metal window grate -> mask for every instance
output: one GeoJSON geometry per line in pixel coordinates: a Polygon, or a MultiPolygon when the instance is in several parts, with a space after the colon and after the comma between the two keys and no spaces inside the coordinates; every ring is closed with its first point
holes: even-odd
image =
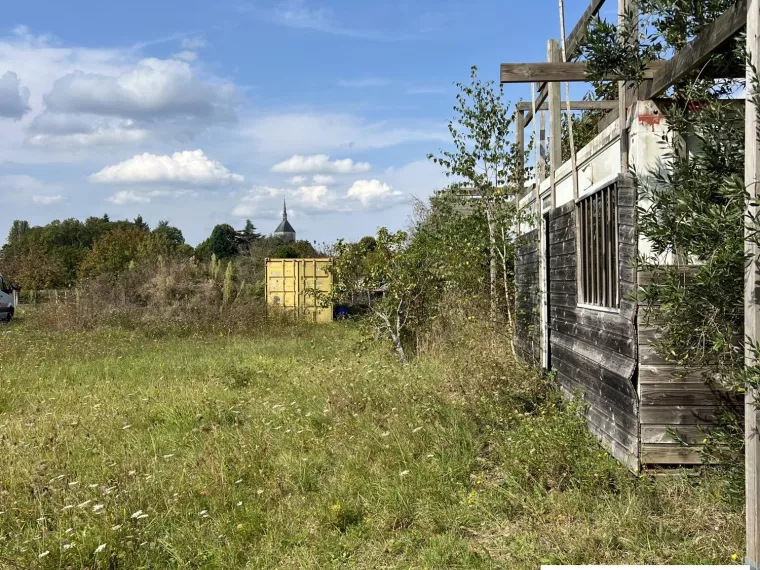
{"type": "Polygon", "coordinates": [[[617,193],[617,183],[613,183],[578,202],[580,245],[580,283],[580,302],[587,304],[610,308],[619,308],[617,193]]]}

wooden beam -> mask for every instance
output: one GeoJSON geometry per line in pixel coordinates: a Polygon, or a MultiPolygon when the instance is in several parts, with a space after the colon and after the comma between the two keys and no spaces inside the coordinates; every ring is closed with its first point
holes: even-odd
{"type": "MultiPolygon", "coordinates": [[[[548,96],[548,84],[544,82],[540,84],[538,92],[538,96],[536,102],[536,107],[541,107],[545,102],[548,96]]],[[[533,118],[532,108],[527,111],[525,126],[527,126],[532,122],[533,118]]]]}
{"type": "MultiPolygon", "coordinates": [[[[556,82],[551,82],[548,86],[549,98],[548,96],[549,118],[549,147],[550,165],[549,172],[551,183],[551,205],[552,209],[556,208],[556,185],[555,172],[562,163],[561,150],[561,105],[560,84],[556,82]]],[[[548,40],[547,47],[547,58],[551,63],[560,61],[561,57],[559,44],[556,39],[548,40]]]]}
{"type": "MultiPolygon", "coordinates": [[[[500,69],[500,83],[519,83],[542,82],[552,83],[557,82],[588,82],[593,80],[587,70],[587,62],[549,62],[545,63],[502,63],[500,69]]],[[[660,66],[660,62],[651,62],[643,72],[643,79],[652,79],[660,66]]],[[[602,77],[603,80],[619,80],[620,76],[611,75],[602,77]]]]}
{"type": "MultiPolygon", "coordinates": [[[[571,101],[570,103],[572,111],[595,110],[607,110],[617,108],[618,104],[617,100],[613,101],[604,100],[602,101],[571,101]]],[[[516,103],[516,110],[531,111],[532,107],[530,102],[521,102],[516,103]]],[[[544,103],[544,104],[537,106],[537,110],[542,111],[548,109],[548,105],[544,103]]],[[[561,110],[566,110],[565,105],[564,104],[561,110]]]]}
{"type": "Polygon", "coordinates": [[[597,15],[605,0],[592,0],[573,29],[568,36],[566,44],[567,55],[569,58],[573,56],[575,51],[587,33],[588,27],[592,18],[597,15]]]}
{"type": "MultiPolygon", "coordinates": [[[[760,472],[760,435],[758,428],[760,421],[757,404],[758,394],[753,386],[747,385],[745,395],[745,484],[746,506],[746,562],[752,570],[760,567],[760,472]]],[[[752,228],[746,223],[745,234],[745,251],[749,260],[745,277],[744,318],[745,356],[745,365],[752,366],[757,364],[752,349],[752,344],[760,340],[760,306],[758,302],[758,279],[760,275],[760,248],[752,235],[752,228]]],[[[752,96],[747,96],[745,115],[745,186],[748,196],[746,202],[746,214],[754,219],[760,211],[757,205],[760,152],[758,109],[752,96]]],[[[746,86],[751,90],[755,73],[751,68],[760,69],[760,0],[749,0],[746,16],[746,44],[748,59],[746,74],[746,86]]]]}
{"type": "Polygon", "coordinates": [[[747,0],[739,0],[712,23],[703,29],[701,33],[679,51],[654,75],[651,90],[648,94],[650,98],[658,97],[670,87],[685,77],[699,66],[705,63],[713,52],[742,29],[747,23],[747,0]]]}

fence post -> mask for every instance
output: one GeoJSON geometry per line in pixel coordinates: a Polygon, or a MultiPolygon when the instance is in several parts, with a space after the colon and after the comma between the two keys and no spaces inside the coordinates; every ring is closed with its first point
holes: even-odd
{"type": "MultiPolygon", "coordinates": [[[[757,202],[758,166],[760,159],[760,144],[758,140],[758,110],[755,104],[755,70],[760,69],[760,0],[750,0],[748,4],[746,33],[747,51],[749,59],[746,73],[745,134],[745,186],[748,196],[746,207],[747,219],[754,219],[758,212],[757,202]]],[[[752,570],[760,569],[760,512],[758,502],[760,498],[760,478],[758,472],[758,458],[760,454],[760,436],[758,428],[757,390],[748,385],[745,394],[745,479],[746,501],[746,561],[752,570]]],[[[747,220],[745,250],[750,260],[745,278],[744,335],[746,340],[745,353],[745,362],[748,367],[756,364],[753,343],[760,340],[760,308],[758,304],[758,287],[760,252],[756,239],[751,238],[752,229],[747,220]]]]}

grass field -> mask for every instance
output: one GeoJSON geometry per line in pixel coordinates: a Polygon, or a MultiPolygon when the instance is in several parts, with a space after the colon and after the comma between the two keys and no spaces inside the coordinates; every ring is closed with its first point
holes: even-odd
{"type": "Polygon", "coordinates": [[[511,362],[506,351],[487,351],[467,340],[401,367],[383,347],[366,342],[352,326],[279,327],[246,337],[152,335],[121,330],[63,334],[38,331],[22,323],[0,330],[0,568],[536,568],[542,563],[732,563],[732,554],[742,558],[744,529],[741,508],[726,501],[717,477],[653,479],[630,475],[606,455],[588,435],[574,410],[564,408],[547,386],[511,362]]]}

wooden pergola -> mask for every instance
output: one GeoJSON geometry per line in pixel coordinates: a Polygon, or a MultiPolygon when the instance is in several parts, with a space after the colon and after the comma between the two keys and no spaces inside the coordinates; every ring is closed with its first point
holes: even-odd
{"type": "MultiPolygon", "coordinates": [[[[549,112],[549,147],[552,208],[557,207],[554,174],[562,162],[555,158],[561,156],[561,112],[596,109],[608,112],[608,121],[618,119],[621,145],[621,172],[628,171],[627,128],[628,108],[636,101],[661,97],[670,88],[698,69],[708,78],[710,69],[702,69],[713,54],[741,31],[746,30],[747,51],[750,59],[746,68],[732,75],[746,78],[747,89],[751,89],[753,69],[760,70],[760,0],[739,0],[668,60],[651,64],[644,71],[643,82],[626,82],[625,78],[611,76],[604,79],[619,81],[618,101],[561,101],[560,83],[590,81],[586,62],[563,61],[562,54],[574,54],[588,30],[591,19],[598,14],[605,0],[592,0],[568,36],[561,52],[558,40],[548,40],[547,62],[533,63],[502,63],[500,69],[500,83],[524,83],[535,84],[531,101],[516,105],[516,139],[522,160],[525,148],[524,130],[535,118],[535,113],[549,112]]],[[[757,395],[752,387],[748,385],[745,397],[747,549],[746,560],[752,569],[760,569],[760,478],[758,474],[758,458],[760,454],[757,395]]],[[[747,96],[745,123],[745,183],[748,194],[747,215],[754,219],[758,216],[758,163],[760,159],[760,143],[758,139],[758,111],[751,96],[747,96]]],[[[744,248],[752,260],[745,278],[745,338],[760,342],[760,314],[756,284],[760,282],[759,248],[748,238],[744,248]]],[[[540,160],[536,185],[536,206],[539,216],[541,211],[539,188],[543,175],[543,160],[540,160]]],[[[630,14],[635,5],[634,0],[618,0],[618,14],[630,14]]],[[[755,361],[748,341],[745,359],[747,365],[754,365],[755,361]]],[[[546,136],[542,123],[540,141],[541,157],[545,154],[546,136]]],[[[578,198],[577,176],[573,154],[574,199],[578,198]]],[[[625,20],[620,16],[619,25],[625,20]]]]}

